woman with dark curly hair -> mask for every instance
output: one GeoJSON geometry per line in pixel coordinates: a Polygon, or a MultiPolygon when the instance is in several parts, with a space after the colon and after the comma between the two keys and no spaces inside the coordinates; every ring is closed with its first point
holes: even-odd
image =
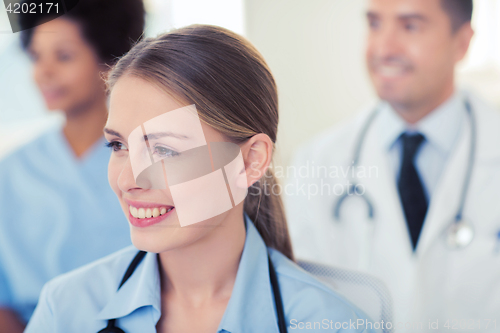
{"type": "Polygon", "coordinates": [[[52,129],[9,155],[0,162],[0,283],[0,332],[21,332],[36,306],[42,286],[51,278],[111,253],[130,244],[130,240],[120,208],[107,183],[106,166],[109,158],[102,132],[107,116],[107,100],[103,75],[119,56],[124,54],[142,37],[145,13],[142,0],[80,0],[77,6],[64,15],[55,19],[48,14],[28,14],[21,16],[21,29],[38,25],[21,33],[22,45],[33,61],[33,74],[48,109],[62,111],[67,119],[63,127],[52,129]]]}

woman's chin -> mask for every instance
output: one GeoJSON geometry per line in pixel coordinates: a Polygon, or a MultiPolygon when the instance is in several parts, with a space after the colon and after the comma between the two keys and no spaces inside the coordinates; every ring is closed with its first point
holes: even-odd
{"type": "Polygon", "coordinates": [[[66,111],[64,111],[69,109],[69,108],[66,103],[45,102],[46,109],[47,111],[52,112],[62,112],[66,115],[66,111]]]}
{"type": "Polygon", "coordinates": [[[152,240],[151,238],[137,237],[132,236],[132,244],[139,250],[148,252],[157,253],[163,252],[163,248],[166,246],[160,242],[152,240]]]}
{"type": "Polygon", "coordinates": [[[138,249],[143,251],[155,253],[159,253],[167,251],[180,246],[183,244],[178,244],[177,245],[178,241],[168,242],[169,235],[164,235],[160,232],[156,231],[150,232],[146,232],[143,230],[131,230],[131,239],[134,246],[138,249]]]}
{"type": "Polygon", "coordinates": [[[57,111],[62,110],[62,109],[59,103],[50,103],[46,101],[45,103],[45,107],[47,111],[57,111]]]}

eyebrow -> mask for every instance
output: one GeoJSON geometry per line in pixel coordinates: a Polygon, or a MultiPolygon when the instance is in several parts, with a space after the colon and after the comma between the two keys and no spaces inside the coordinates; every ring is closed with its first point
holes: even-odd
{"type": "Polygon", "coordinates": [[[404,14],[398,15],[398,19],[401,20],[418,20],[424,22],[428,21],[427,17],[421,14],[417,14],[415,13],[413,14],[404,14]]]}
{"type": "MultiPolygon", "coordinates": [[[[180,139],[188,139],[189,137],[184,135],[171,132],[158,132],[154,133],[151,133],[143,136],[144,141],[148,141],[150,140],[157,139],[165,137],[172,137],[180,139]]],[[[104,128],[104,132],[118,137],[122,139],[123,139],[123,136],[119,133],[113,130],[108,128],[104,128]]]]}
{"type": "MultiPolygon", "coordinates": [[[[406,14],[400,14],[397,16],[399,20],[412,20],[412,19],[421,21],[425,22],[428,21],[428,18],[421,14],[415,13],[410,13],[406,14]]],[[[369,10],[366,14],[367,18],[371,19],[375,19],[380,17],[380,15],[375,12],[369,10]]]]}
{"type": "Polygon", "coordinates": [[[109,134],[112,135],[116,136],[122,139],[123,139],[123,136],[119,133],[111,129],[105,128],[104,127],[104,132],[109,134]]]}
{"type": "Polygon", "coordinates": [[[144,140],[146,141],[154,139],[157,139],[165,137],[173,137],[179,139],[188,139],[189,137],[184,135],[171,132],[156,132],[154,133],[149,133],[151,134],[144,135],[144,140]]]}

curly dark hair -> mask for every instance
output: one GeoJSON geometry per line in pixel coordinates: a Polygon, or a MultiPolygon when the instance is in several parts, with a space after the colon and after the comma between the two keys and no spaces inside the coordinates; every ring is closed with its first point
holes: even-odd
{"type": "MultiPolygon", "coordinates": [[[[78,4],[61,17],[76,22],[80,27],[82,34],[85,39],[95,50],[101,61],[108,65],[113,65],[117,59],[129,51],[132,46],[138,41],[142,39],[145,20],[145,10],[142,0],[79,0],[78,4]]],[[[22,45],[25,50],[29,48],[33,35],[35,24],[44,23],[54,18],[54,14],[40,13],[35,14],[21,15],[19,22],[21,30],[21,41],[22,45]]]]}

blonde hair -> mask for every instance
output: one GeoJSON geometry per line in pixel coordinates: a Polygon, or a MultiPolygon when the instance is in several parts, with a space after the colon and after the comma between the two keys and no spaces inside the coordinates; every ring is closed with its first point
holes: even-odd
{"type": "MultiPolygon", "coordinates": [[[[224,28],[206,25],[192,25],[151,38],[138,42],[125,56],[120,59],[110,72],[107,79],[108,89],[111,89],[118,79],[125,75],[132,75],[151,82],[170,94],[190,104],[195,104],[201,120],[220,132],[233,142],[240,144],[259,133],[266,133],[274,143],[276,143],[278,122],[278,100],[276,84],[268,67],[260,53],[244,38],[224,28]]],[[[283,206],[280,196],[273,193],[272,187],[277,181],[269,168],[263,177],[250,188],[244,203],[244,209],[254,223],[267,246],[275,248],[293,261],[293,254],[283,206]]]]}

